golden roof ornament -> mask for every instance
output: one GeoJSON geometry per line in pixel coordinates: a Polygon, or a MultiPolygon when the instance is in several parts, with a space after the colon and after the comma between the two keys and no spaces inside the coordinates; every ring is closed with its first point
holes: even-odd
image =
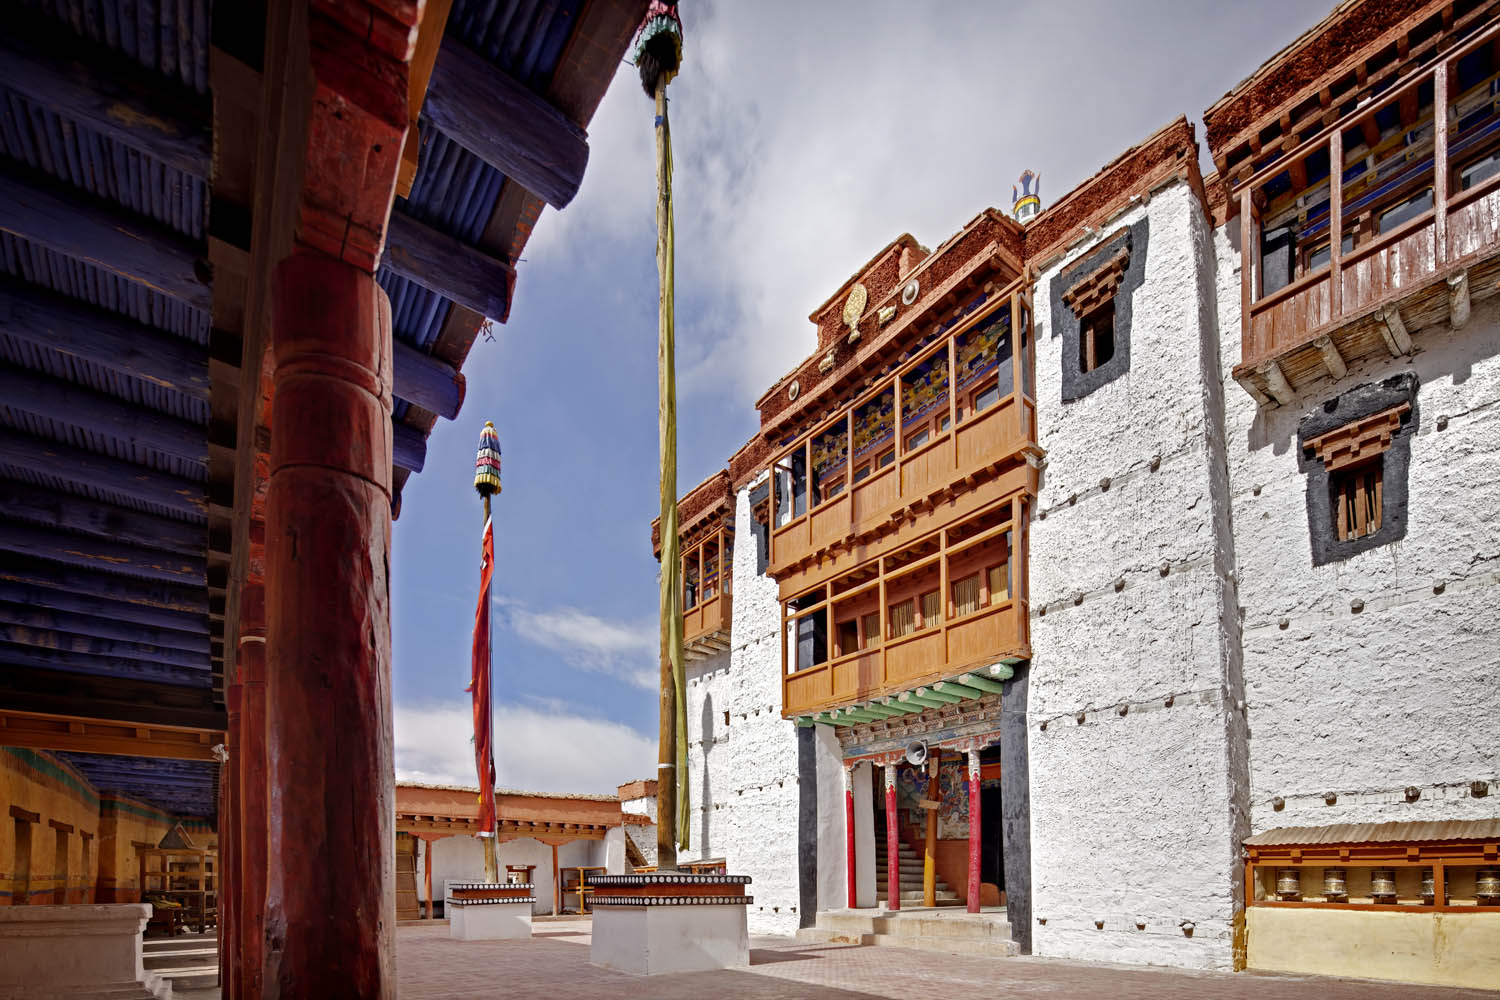
{"type": "Polygon", "coordinates": [[[868,292],[863,283],[856,283],[851,290],[843,309],[842,318],[843,322],[850,330],[846,341],[851,344],[856,343],[861,336],[857,324],[864,312],[868,301],[868,292]]]}

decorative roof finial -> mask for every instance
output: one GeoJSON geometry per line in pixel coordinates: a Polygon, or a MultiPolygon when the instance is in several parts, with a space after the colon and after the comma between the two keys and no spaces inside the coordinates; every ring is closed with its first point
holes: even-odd
{"type": "Polygon", "coordinates": [[[682,25],[677,9],[677,0],[651,0],[647,13],[638,31],[633,50],[633,55],[644,90],[649,97],[655,97],[658,81],[669,84],[678,72],[682,59],[682,25]]]}
{"type": "Polygon", "coordinates": [[[1028,169],[1022,172],[1019,178],[1020,187],[1013,186],[1012,194],[1013,200],[1013,215],[1016,220],[1024,223],[1039,213],[1041,205],[1039,194],[1040,175],[1028,169]]]}
{"type": "Polygon", "coordinates": [[[488,496],[501,492],[501,451],[498,436],[492,422],[487,421],[481,431],[475,469],[474,487],[481,496],[488,496]]]}

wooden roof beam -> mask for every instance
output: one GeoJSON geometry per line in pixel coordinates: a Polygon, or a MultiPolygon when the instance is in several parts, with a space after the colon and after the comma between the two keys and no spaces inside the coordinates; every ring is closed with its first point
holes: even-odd
{"type": "Polygon", "coordinates": [[[206,517],[207,501],[203,485],[129,462],[62,444],[8,431],[0,431],[0,464],[48,476],[59,477],[82,486],[153,504],[199,519],[206,517]]]}
{"type": "Polygon", "coordinates": [[[393,214],[389,223],[386,249],[382,264],[396,274],[492,319],[501,320],[507,318],[516,272],[512,265],[405,215],[393,214]]]}
{"type": "Polygon", "coordinates": [[[0,171],[0,230],[93,266],[103,271],[174,298],[207,313],[211,306],[211,295],[201,254],[187,239],[160,226],[101,201],[89,205],[60,186],[36,177],[24,178],[12,172],[0,171]]]}
{"type": "Polygon", "coordinates": [[[126,725],[35,713],[0,710],[0,744],[46,750],[199,761],[214,761],[213,745],[224,742],[224,733],[218,730],[126,725]]]}
{"type": "Polygon", "coordinates": [[[191,649],[208,648],[209,624],[204,615],[170,610],[4,579],[0,579],[0,601],[7,610],[3,613],[16,623],[44,627],[58,627],[84,634],[95,634],[64,622],[88,622],[98,631],[118,623],[156,637],[155,644],[191,649]]]}
{"type": "Polygon", "coordinates": [[[117,604],[142,607],[131,619],[140,622],[161,620],[149,616],[152,609],[167,612],[171,621],[205,615],[209,609],[206,589],[80,570],[72,566],[39,559],[11,558],[0,564],[0,592],[22,594],[41,606],[76,610],[100,599],[117,604]]]}
{"type": "Polygon", "coordinates": [[[104,638],[52,629],[13,624],[0,619],[0,642],[19,647],[57,652],[138,660],[151,664],[186,667],[193,670],[206,669],[208,665],[208,651],[194,652],[177,648],[157,646],[134,639],[104,638]]]}
{"type": "Polygon", "coordinates": [[[86,675],[141,681],[159,685],[178,686],[193,690],[208,690],[210,671],[206,660],[201,668],[68,651],[44,649],[0,643],[0,664],[6,673],[26,667],[50,672],[66,678],[75,678],[86,675]]]}
{"type": "Polygon", "coordinates": [[[559,210],[571,202],[581,184],[589,153],[586,134],[554,106],[454,38],[446,38],[434,65],[423,108],[424,115],[448,137],[559,210]]]}
{"type": "Polygon", "coordinates": [[[114,640],[156,648],[162,651],[178,651],[206,658],[211,650],[208,635],[182,632],[118,620],[105,611],[98,615],[74,613],[0,600],[0,629],[9,626],[108,640],[114,640]]]}
{"type": "Polygon", "coordinates": [[[0,506],[11,518],[119,543],[143,546],[164,552],[202,556],[207,540],[202,526],[97,501],[92,499],[0,478],[0,506]]]}

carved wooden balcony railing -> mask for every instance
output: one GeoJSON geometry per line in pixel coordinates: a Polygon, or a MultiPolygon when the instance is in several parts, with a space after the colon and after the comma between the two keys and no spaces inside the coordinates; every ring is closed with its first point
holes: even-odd
{"type": "MultiPolygon", "coordinates": [[[[1037,450],[1030,295],[1019,281],[997,298],[1001,305],[978,314],[919,350],[889,377],[884,378],[827,423],[784,449],[773,463],[773,526],[770,532],[769,574],[783,583],[783,594],[806,583],[800,572],[816,561],[835,571],[850,559],[867,560],[873,554],[860,546],[905,516],[910,531],[921,532],[937,527],[926,517],[942,500],[955,516],[1023,487],[1035,474],[1015,473],[1037,450]],[[1002,355],[994,364],[994,401],[960,403],[966,389],[960,363],[960,346],[998,322],[1004,325],[1002,355]],[[927,440],[913,446],[913,415],[903,411],[903,382],[913,371],[945,358],[949,382],[921,417],[948,415],[946,422],[931,419],[927,440]],[[889,437],[862,446],[856,415],[890,395],[889,437]],[[815,442],[842,439],[843,450],[836,477],[820,477],[815,442]],[[1009,475],[998,474],[1010,462],[1009,475]]],[[[968,389],[984,382],[974,378],[968,389]]]]}
{"type": "Polygon", "coordinates": [[[732,617],[732,565],[733,531],[720,525],[703,534],[699,532],[682,553],[683,581],[683,633],[685,658],[689,661],[706,658],[729,648],[732,617]]]}
{"type": "Polygon", "coordinates": [[[1358,106],[1292,150],[1266,165],[1233,190],[1239,202],[1242,261],[1242,360],[1233,375],[1261,404],[1291,402],[1296,391],[1326,374],[1341,379],[1349,365],[1369,357],[1412,353],[1411,333],[1436,324],[1464,325],[1472,300],[1494,294],[1500,273],[1500,89],[1497,79],[1500,24],[1452,48],[1435,63],[1358,106]],[[1335,184],[1328,164],[1342,164],[1335,184]],[[1433,128],[1438,108],[1445,127],[1433,128]]]}

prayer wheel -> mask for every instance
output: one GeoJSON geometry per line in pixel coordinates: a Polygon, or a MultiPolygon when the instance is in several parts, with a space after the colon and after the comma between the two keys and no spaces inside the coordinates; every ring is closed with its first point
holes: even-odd
{"type": "Polygon", "coordinates": [[[1394,903],[1396,899],[1396,885],[1393,867],[1373,868],[1371,875],[1371,896],[1373,901],[1379,903],[1394,903]]]}
{"type": "Polygon", "coordinates": [[[1432,905],[1435,900],[1435,887],[1434,868],[1424,866],[1421,870],[1420,887],[1419,894],[1424,904],[1432,905]]]}
{"type": "Polygon", "coordinates": [[[1323,894],[1326,901],[1335,902],[1342,902],[1347,901],[1347,873],[1345,868],[1339,867],[1329,867],[1324,869],[1323,880],[1323,894]]]}
{"type": "Polygon", "coordinates": [[[1294,867],[1278,868],[1276,887],[1276,893],[1279,898],[1285,901],[1293,901],[1301,899],[1301,870],[1294,867]]]}
{"type": "Polygon", "coordinates": [[[1479,905],[1500,905],[1500,868],[1494,867],[1482,867],[1476,871],[1476,895],[1479,905]]]}

